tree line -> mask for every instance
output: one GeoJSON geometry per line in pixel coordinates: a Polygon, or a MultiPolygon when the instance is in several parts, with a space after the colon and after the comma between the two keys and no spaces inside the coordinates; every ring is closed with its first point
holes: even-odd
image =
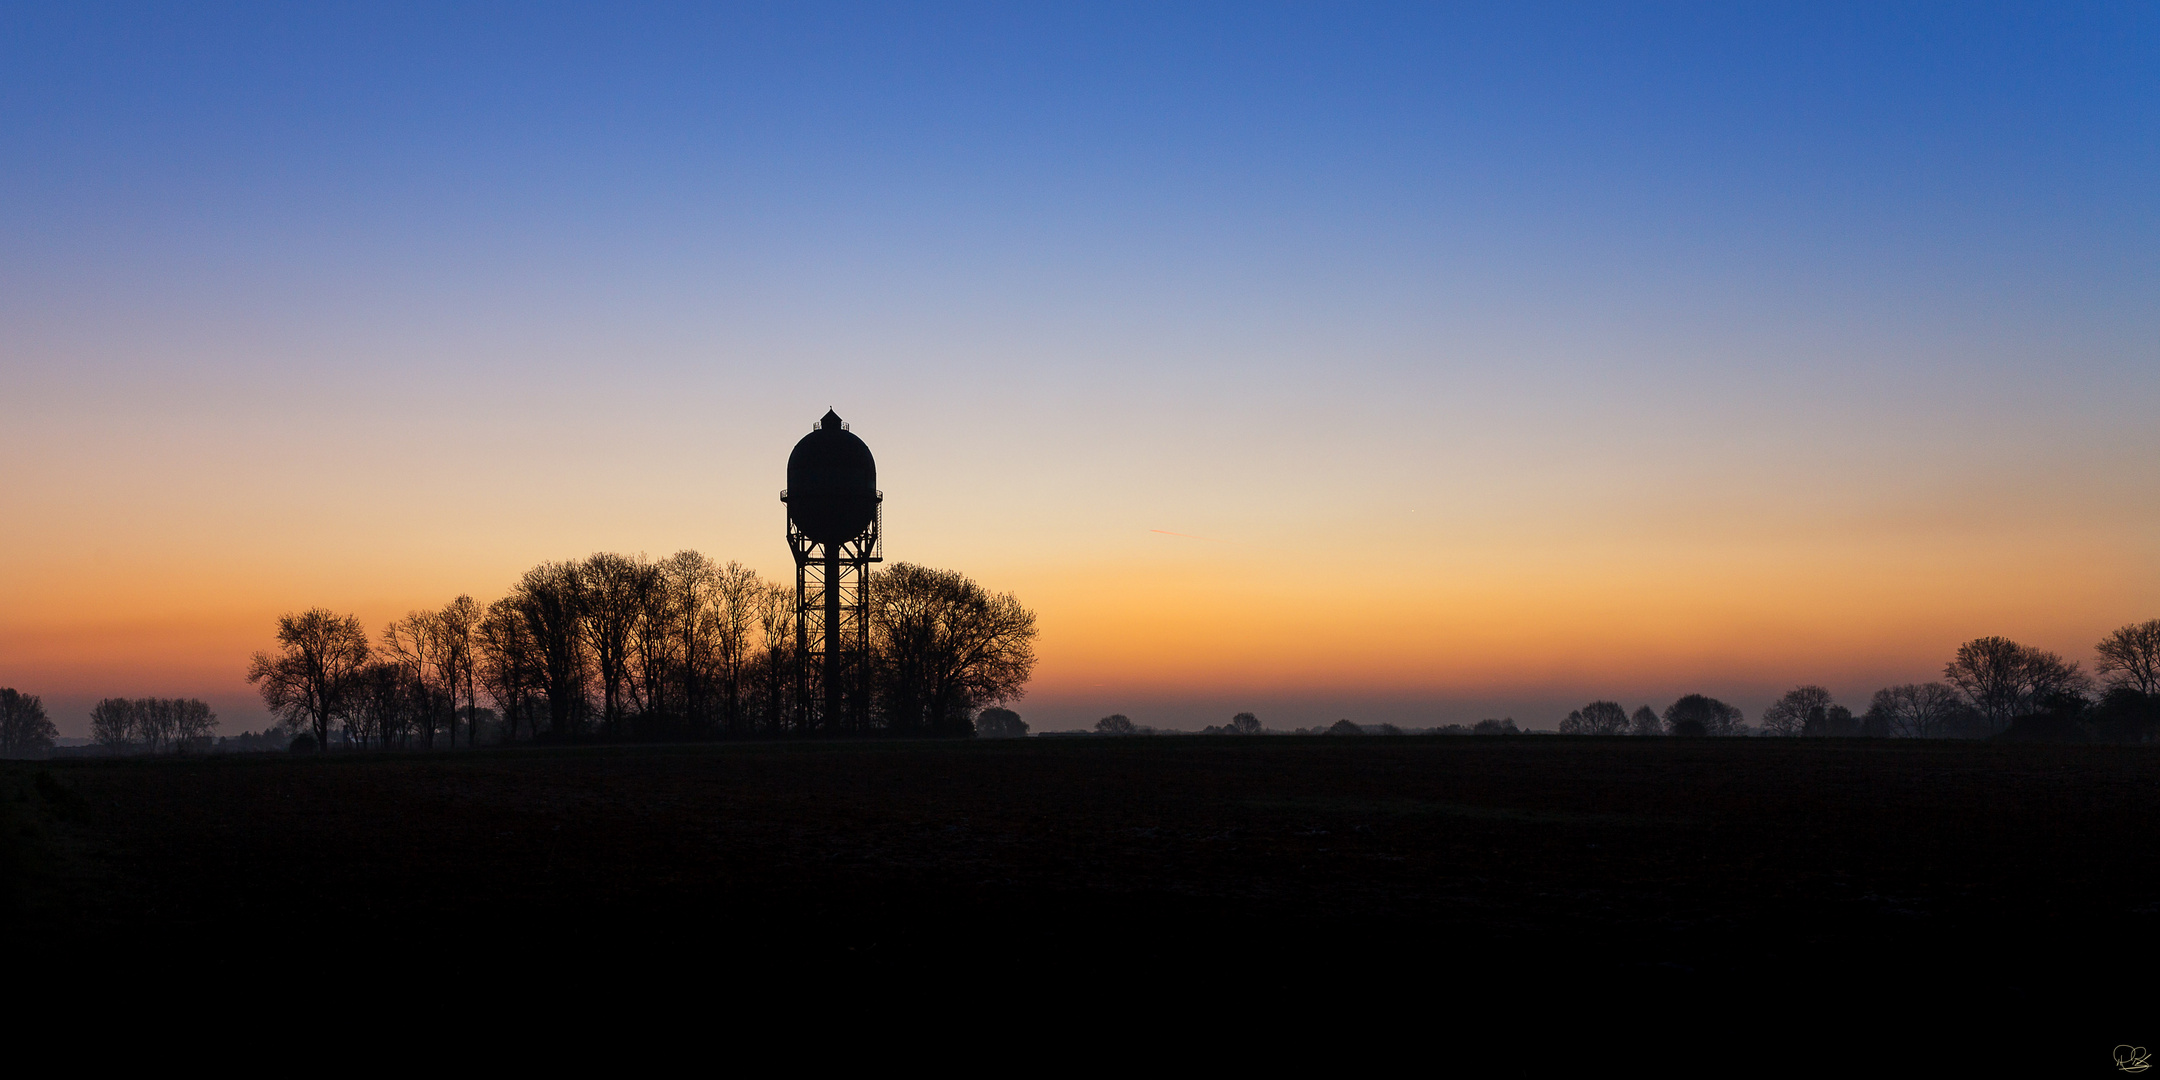
{"type": "Polygon", "coordinates": [[[98,702],[91,711],[91,735],[94,743],[112,752],[145,751],[150,753],[175,752],[207,743],[219,722],[208,704],[200,700],[147,697],[138,699],[108,698],[98,702]]]}
{"type": "MultiPolygon", "coordinates": [[[[200,700],[150,697],[137,699],[107,698],[97,703],[91,713],[92,741],[104,752],[171,752],[211,748],[218,719],[208,704],[200,700]]],[[[40,698],[11,688],[0,688],[0,756],[40,756],[53,750],[58,734],[40,698]]]]}
{"type": "MultiPolygon", "coordinates": [[[[2055,653],[1992,635],[1963,643],[1944,667],[1942,680],[1886,687],[1875,692],[1865,712],[1857,715],[1819,684],[1790,689],[1764,712],[1759,735],[1792,737],[1983,738],[2003,735],[2147,742],[2160,732],[2160,618],[2117,628],[2096,644],[2093,672],[2055,653]]],[[[1618,702],[1596,701],[1570,713],[1560,724],[1561,733],[1596,735],[1750,735],[1740,709],[1704,695],[1687,695],[1659,714],[1646,705],[1629,714],[1618,702]]]]}
{"type": "MultiPolygon", "coordinates": [[[[357,617],[317,608],[279,618],[276,650],[254,654],[247,674],[271,710],[315,747],[427,748],[494,741],[701,737],[800,734],[805,726],[803,690],[814,703],[822,690],[798,685],[796,606],[792,587],[765,581],[752,570],[686,550],[660,560],[609,553],[533,567],[503,597],[484,607],[463,594],[436,610],[410,612],[371,637],[357,617]]],[[[1035,617],[1010,594],[989,592],[963,574],[897,562],[870,575],[869,656],[858,658],[870,688],[872,728],[893,734],[972,735],[977,711],[1021,697],[1034,665],[1035,617]]]]}
{"type": "Polygon", "coordinates": [[[1728,737],[1750,734],[1742,709],[1712,697],[1697,693],[1685,695],[1666,707],[1662,713],[1645,704],[1630,713],[1619,702],[1599,700],[1573,711],[1558,725],[1560,734],[1704,737],[1728,737]]]}

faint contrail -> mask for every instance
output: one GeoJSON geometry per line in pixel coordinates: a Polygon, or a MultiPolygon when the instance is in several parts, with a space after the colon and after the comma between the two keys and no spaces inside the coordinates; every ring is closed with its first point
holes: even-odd
{"type": "Polygon", "coordinates": [[[1151,529],[1150,532],[1165,535],[1196,539],[1218,543],[1234,543],[1230,541],[1158,529],[1151,529]]]}

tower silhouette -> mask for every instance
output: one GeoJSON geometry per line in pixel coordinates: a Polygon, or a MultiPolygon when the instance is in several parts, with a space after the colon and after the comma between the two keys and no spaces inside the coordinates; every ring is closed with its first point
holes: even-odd
{"type": "Polygon", "coordinates": [[[787,509],[787,538],[797,566],[797,730],[807,732],[857,732],[867,728],[869,716],[867,604],[869,564],[882,561],[882,492],[877,489],[875,463],[868,446],[830,409],[792,451],[787,464],[787,487],[780,496],[787,509]]]}

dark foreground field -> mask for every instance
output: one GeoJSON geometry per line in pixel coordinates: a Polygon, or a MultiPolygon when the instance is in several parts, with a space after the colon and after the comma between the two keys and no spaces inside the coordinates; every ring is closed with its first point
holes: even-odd
{"type": "Polygon", "coordinates": [[[624,988],[657,971],[690,977],[717,994],[751,994],[773,973],[832,988],[969,985],[999,1010],[1100,992],[1100,1008],[1177,1011],[1276,1006],[1349,1018],[1371,1007],[1642,1017],[1646,1024],[1762,1024],[1787,1033],[1992,1017],[2027,1028],[2073,1004],[2111,1036],[2116,1014],[2142,1018],[2120,1040],[2160,1042],[2147,971],[2160,902],[2160,753],[2137,748],[1868,741],[1283,737],[703,745],[0,764],[15,954],[243,958],[321,950],[360,965],[386,956],[441,969],[518,967],[542,978],[589,970],[624,988]]]}

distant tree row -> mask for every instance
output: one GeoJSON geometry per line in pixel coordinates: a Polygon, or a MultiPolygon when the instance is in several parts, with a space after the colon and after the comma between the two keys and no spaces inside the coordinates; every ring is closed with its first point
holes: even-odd
{"type": "MultiPolygon", "coordinates": [[[[685,551],[656,562],[612,553],[534,567],[501,599],[483,608],[468,596],[393,621],[372,641],[357,618],[318,608],[279,619],[277,651],[255,654],[248,675],[272,710],[321,746],[432,747],[439,733],[454,747],[462,724],[467,746],[489,733],[494,740],[712,736],[786,733],[798,730],[795,601],[792,588],[764,581],[748,568],[685,551]]],[[[992,594],[959,573],[897,563],[871,575],[869,621],[873,727],[901,734],[970,734],[978,709],[1021,697],[1033,666],[1034,615],[1009,594],[992,594]]]]}
{"type": "Polygon", "coordinates": [[[1788,736],[1844,736],[1933,738],[1998,736],[2039,721],[2092,726],[2091,736],[2146,741],[2160,725],[2160,619],[2119,627],[2097,643],[2094,674],[2052,652],[1993,635],[1964,642],[1944,668],[1943,681],[1889,687],[1876,691],[1866,712],[1856,717],[1820,686],[1801,686],[1789,691],[1765,713],[1765,734],[1788,736]]]}
{"type": "Polygon", "coordinates": [[[94,743],[110,752],[177,752],[201,746],[211,738],[219,721],[206,702],[194,699],[145,698],[137,699],[107,698],[97,703],[91,711],[91,730],[94,743]]]}
{"type": "MultiPolygon", "coordinates": [[[[2117,628],[2095,646],[2097,678],[2057,654],[1992,635],[1963,643],[1945,666],[1942,681],[1886,687],[1875,692],[1866,712],[1857,716],[1822,686],[1810,684],[1792,688],[1764,711],[1759,733],[1766,736],[1816,737],[1972,738],[2007,734],[2023,718],[2048,718],[2062,723],[2091,725],[2096,737],[2145,740],[2160,729],[2160,619],[2117,628]]],[[[1702,695],[1688,695],[1658,714],[1645,705],[1629,715],[1618,702],[1596,701],[1570,713],[1560,724],[1561,733],[1595,735],[1738,735],[1751,733],[1738,708],[1702,695]]]]}
{"type": "MultiPolygon", "coordinates": [[[[1348,719],[1340,719],[1332,724],[1272,733],[1305,736],[1349,736],[1366,735],[1399,736],[1407,734],[1403,729],[1391,723],[1360,725],[1348,719]]],[[[1205,736],[1249,736],[1271,734],[1253,713],[1243,712],[1234,715],[1227,724],[1206,726],[1197,734],[1205,736]]],[[[1161,734],[1155,728],[1136,724],[1124,714],[1112,714],[1097,720],[1093,734],[1116,736],[1161,734]]],[[[1518,734],[1514,720],[1480,720],[1473,728],[1457,724],[1431,730],[1432,734],[1518,734]]]]}
{"type": "Polygon", "coordinates": [[[23,694],[12,688],[0,688],[0,756],[11,756],[40,754],[52,748],[58,731],[47,715],[41,700],[37,695],[23,694]]]}
{"type": "MultiPolygon", "coordinates": [[[[1325,727],[1294,729],[1293,734],[1308,735],[1351,736],[1369,735],[1400,736],[1406,733],[1393,723],[1382,723],[1370,726],[1360,725],[1347,719],[1341,719],[1325,727]]],[[[1508,734],[1513,734],[1512,722],[1509,722],[1508,734]]],[[[1494,723],[1490,721],[1480,721],[1481,725],[1494,723]]],[[[1485,733],[1499,733],[1488,729],[1485,733]]],[[[1436,728],[1434,734],[1443,733],[1436,728]]]]}
{"type": "Polygon", "coordinates": [[[1573,711],[1559,724],[1561,734],[1601,735],[1720,737],[1746,735],[1751,731],[1740,708],[1703,694],[1689,694],[1673,702],[1661,714],[1646,704],[1639,707],[1631,714],[1619,702],[1599,700],[1573,711]]]}
{"type": "Polygon", "coordinates": [[[1203,729],[1202,734],[1247,735],[1262,734],[1264,729],[1254,713],[1248,712],[1241,712],[1234,715],[1228,724],[1220,726],[1209,726],[1203,729]]]}

